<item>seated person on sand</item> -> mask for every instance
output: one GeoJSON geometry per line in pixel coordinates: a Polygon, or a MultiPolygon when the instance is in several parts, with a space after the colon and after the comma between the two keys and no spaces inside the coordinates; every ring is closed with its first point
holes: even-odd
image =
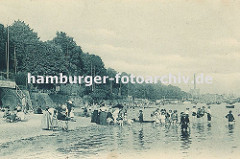
{"type": "Polygon", "coordinates": [[[25,113],[22,111],[20,111],[16,113],[17,119],[21,121],[22,121],[26,119],[25,117],[25,113]]]}
{"type": "Polygon", "coordinates": [[[16,109],[17,111],[16,115],[17,119],[18,120],[22,121],[25,120],[25,114],[22,110],[22,108],[19,104],[16,109]]]}
{"type": "Polygon", "coordinates": [[[68,120],[67,115],[66,117],[67,113],[66,115],[66,109],[65,105],[61,107],[60,106],[55,109],[58,111],[57,115],[57,119],[60,120],[68,120]]]}
{"type": "Polygon", "coordinates": [[[15,110],[10,111],[8,115],[6,117],[7,121],[11,122],[15,122],[17,120],[16,109],[13,109],[15,110]]]}
{"type": "Polygon", "coordinates": [[[3,118],[4,114],[4,109],[0,109],[0,118],[3,118]]]}
{"type": "Polygon", "coordinates": [[[4,110],[4,113],[3,118],[6,118],[9,114],[10,116],[9,109],[7,106],[4,110]]]}

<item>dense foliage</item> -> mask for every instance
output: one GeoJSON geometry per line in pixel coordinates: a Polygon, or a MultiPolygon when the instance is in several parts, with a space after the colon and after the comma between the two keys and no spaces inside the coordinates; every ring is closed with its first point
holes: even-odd
{"type": "MultiPolygon", "coordinates": [[[[9,27],[10,43],[10,72],[14,73],[16,67],[16,79],[18,84],[22,85],[26,84],[26,75],[28,71],[33,75],[56,75],[60,73],[64,73],[67,75],[96,75],[114,77],[118,72],[110,68],[106,69],[102,60],[100,57],[93,54],[85,53],[82,51],[81,47],[77,45],[73,38],[68,36],[65,32],[57,32],[55,37],[51,40],[44,42],[40,40],[36,32],[22,21],[16,21],[9,27]],[[14,57],[14,48],[16,51],[16,61],[14,57]]],[[[153,100],[162,99],[160,98],[180,99],[186,95],[186,93],[182,91],[177,87],[169,85],[168,86],[160,84],[123,84],[107,81],[107,84],[103,85],[95,85],[87,87],[83,85],[75,85],[67,84],[61,87],[62,93],[71,94],[75,94],[85,98],[90,98],[96,101],[107,99],[125,98],[130,96],[134,98],[141,98],[153,100]]],[[[6,72],[6,45],[8,28],[0,24],[0,72],[6,72]]],[[[55,85],[44,84],[40,85],[34,85],[37,89],[48,90],[56,87],[55,85]]],[[[125,72],[123,75],[127,75],[125,72]]]]}

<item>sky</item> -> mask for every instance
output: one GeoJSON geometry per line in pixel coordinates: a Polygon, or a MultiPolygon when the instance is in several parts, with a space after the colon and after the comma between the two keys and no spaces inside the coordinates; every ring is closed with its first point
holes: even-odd
{"type": "MultiPolygon", "coordinates": [[[[45,0],[0,0],[0,23],[7,25],[11,25],[14,20],[22,20],[29,24],[43,41],[50,40],[55,36],[57,31],[64,31],[70,36],[74,38],[78,45],[82,47],[83,51],[99,55],[103,60],[107,68],[110,67],[119,72],[125,72],[136,75],[141,75],[162,76],[170,73],[175,75],[180,74],[193,77],[194,72],[197,76],[202,73],[206,76],[211,76],[213,80],[212,84],[201,84],[197,85],[201,93],[235,94],[240,96],[240,6],[240,1],[236,0],[53,0],[49,1],[45,0]]],[[[191,84],[176,84],[185,91],[189,91],[194,86],[191,84]]]]}

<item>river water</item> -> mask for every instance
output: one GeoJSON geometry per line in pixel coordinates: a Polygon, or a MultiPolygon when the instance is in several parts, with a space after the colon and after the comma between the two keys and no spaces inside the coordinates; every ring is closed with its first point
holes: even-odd
{"type": "MultiPolygon", "coordinates": [[[[134,123],[130,126],[126,125],[122,128],[118,126],[111,126],[91,125],[72,131],[55,133],[49,136],[40,136],[23,140],[20,140],[0,145],[0,158],[25,158],[61,158],[65,159],[78,158],[85,159],[95,158],[100,159],[123,158],[134,158],[138,159],[143,158],[147,158],[194,159],[203,159],[207,158],[216,159],[238,159],[240,155],[240,117],[238,117],[240,105],[238,102],[233,110],[233,113],[236,120],[235,125],[228,125],[227,121],[224,117],[230,109],[225,108],[224,104],[211,106],[212,116],[212,121],[210,125],[206,120],[202,121],[191,122],[190,131],[186,132],[182,132],[179,126],[172,126],[168,127],[146,123],[142,124],[138,123],[134,123]]],[[[165,105],[164,109],[176,109],[180,112],[185,110],[186,107],[193,107],[190,105],[173,105],[175,106],[165,105]]],[[[154,109],[147,108],[143,111],[145,120],[151,120],[150,114],[154,109]]],[[[137,118],[138,109],[129,109],[128,112],[129,118],[137,118]]]]}

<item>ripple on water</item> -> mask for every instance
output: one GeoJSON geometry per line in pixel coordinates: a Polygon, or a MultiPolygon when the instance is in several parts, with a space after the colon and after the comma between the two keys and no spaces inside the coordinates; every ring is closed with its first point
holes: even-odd
{"type": "MultiPolygon", "coordinates": [[[[153,154],[163,154],[167,156],[177,156],[177,158],[182,158],[187,159],[192,157],[190,156],[197,157],[206,158],[206,154],[214,158],[231,158],[235,159],[231,152],[235,155],[240,153],[238,149],[240,145],[240,139],[237,134],[240,134],[240,127],[238,123],[232,126],[227,124],[224,120],[218,120],[213,118],[211,124],[206,122],[202,123],[201,122],[191,123],[190,131],[184,132],[181,131],[179,126],[171,126],[167,127],[159,125],[147,124],[140,125],[139,123],[135,123],[131,126],[125,126],[121,128],[117,126],[105,126],[93,125],[73,131],[55,133],[55,134],[48,136],[42,136],[6,143],[0,145],[0,155],[6,157],[6,158],[19,155],[27,157],[29,154],[37,158],[42,158],[42,154],[46,154],[45,156],[49,157],[53,156],[61,158],[67,157],[76,158],[94,158],[94,156],[100,158],[102,154],[113,154],[109,156],[121,156],[127,154],[136,154],[137,158],[146,156],[150,156],[153,154]]],[[[224,115],[223,109],[218,109],[212,106],[214,115],[212,116],[224,115]]],[[[144,112],[146,117],[152,110],[148,112],[144,112]]],[[[131,115],[131,111],[127,114],[131,115]]]]}

